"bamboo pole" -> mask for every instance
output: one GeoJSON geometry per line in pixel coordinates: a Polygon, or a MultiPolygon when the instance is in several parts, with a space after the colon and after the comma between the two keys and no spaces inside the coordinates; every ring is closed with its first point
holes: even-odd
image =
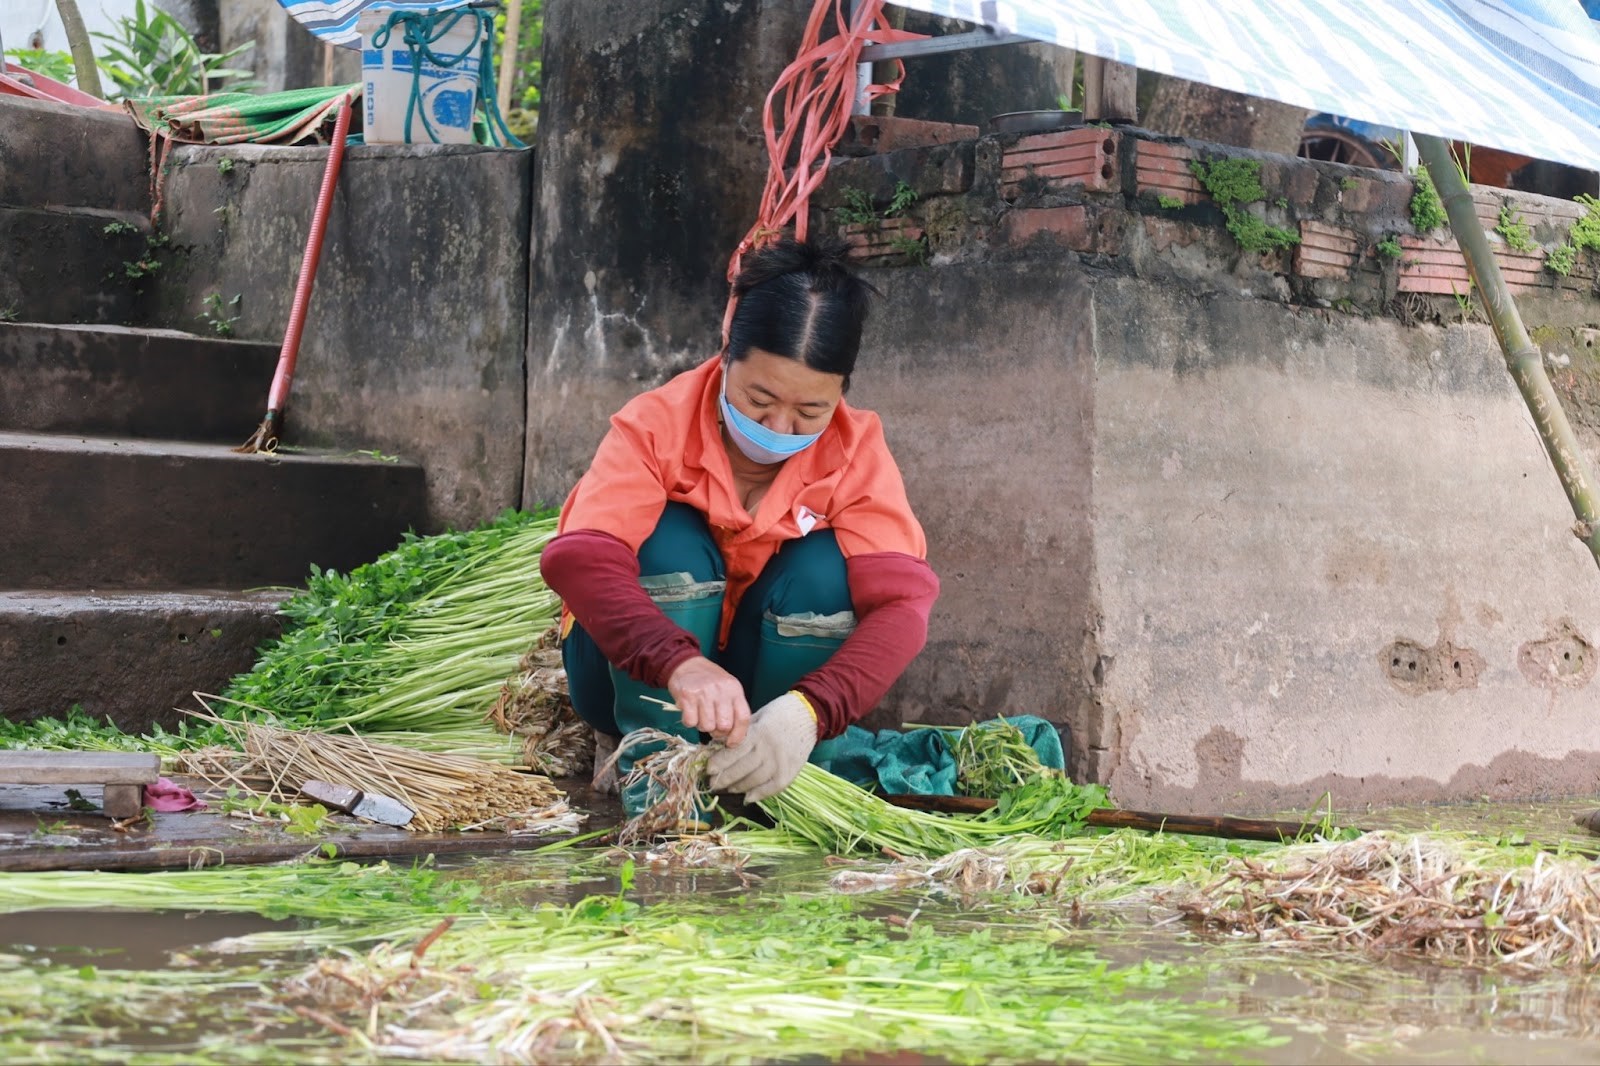
{"type": "Polygon", "coordinates": [[[95,97],[104,98],[90,39],[76,0],[56,0],[57,6],[73,59],[78,89],[95,97]]]}
{"type": "MultiPolygon", "coordinates": [[[[872,101],[870,111],[873,116],[890,117],[895,116],[898,93],[890,93],[872,101]]],[[[900,71],[893,60],[882,60],[873,64],[871,77],[874,83],[889,83],[900,71]]],[[[906,8],[886,4],[883,10],[883,18],[887,25],[894,29],[903,29],[906,21],[906,8]]]]}
{"type": "Polygon", "coordinates": [[[1475,211],[1467,184],[1451,157],[1447,143],[1434,135],[1414,134],[1419,152],[1437,189],[1472,278],[1482,298],[1509,371],[1533,417],[1539,435],[1577,519],[1572,532],[1585,544],[1600,567],[1600,509],[1579,443],[1545,371],[1541,353],[1528,335],[1475,211]]]}
{"type": "Polygon", "coordinates": [[[509,110],[510,99],[515,77],[523,0],[508,0],[504,30],[505,36],[498,77],[496,97],[499,111],[503,115],[509,110]]]}

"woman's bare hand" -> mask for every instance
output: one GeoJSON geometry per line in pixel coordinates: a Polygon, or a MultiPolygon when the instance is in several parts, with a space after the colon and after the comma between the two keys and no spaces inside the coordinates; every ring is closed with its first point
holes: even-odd
{"type": "Polygon", "coordinates": [[[676,668],[668,680],[667,688],[681,712],[684,725],[708,733],[732,747],[737,747],[745,737],[751,714],[741,683],[723,668],[703,657],[699,656],[687,660],[676,668]]]}

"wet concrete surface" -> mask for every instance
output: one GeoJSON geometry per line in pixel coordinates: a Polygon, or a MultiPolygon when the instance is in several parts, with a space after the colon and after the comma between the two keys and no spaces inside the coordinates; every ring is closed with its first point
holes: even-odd
{"type": "MultiPolygon", "coordinates": [[[[133,822],[118,822],[97,811],[76,811],[62,786],[0,786],[0,873],[53,870],[134,870],[252,864],[291,861],[311,854],[370,859],[433,855],[506,853],[534,849],[571,836],[567,832],[541,836],[520,836],[488,831],[424,833],[370,823],[344,815],[330,815],[313,835],[291,833],[286,822],[241,811],[225,811],[226,794],[194,778],[174,777],[208,803],[206,810],[165,813],[155,812],[133,822]]],[[[597,794],[582,780],[559,780],[573,807],[589,815],[583,832],[615,826],[621,819],[621,808],[616,796],[597,794]]],[[[98,788],[80,789],[87,802],[98,804],[98,788]]]]}
{"type": "MultiPolygon", "coordinates": [[[[414,832],[332,814],[314,835],[295,834],[280,820],[225,810],[226,795],[196,778],[175,778],[209,803],[206,810],[152,814],[132,823],[120,823],[97,811],[77,811],[61,786],[0,786],[0,873],[68,869],[138,870],[289,861],[313,854],[362,859],[433,855],[487,855],[531,850],[571,836],[563,832],[546,836],[513,836],[496,832],[414,832]]],[[[1314,822],[1330,817],[1332,825],[1369,829],[1466,832],[1551,848],[1600,852],[1600,836],[1575,825],[1575,817],[1600,807],[1600,795],[1512,805],[1490,802],[1374,808],[1268,812],[1277,819],[1314,822]]],[[[573,808],[588,815],[583,833],[614,827],[623,819],[618,797],[593,791],[586,778],[557,780],[573,808]]],[[[92,804],[99,800],[97,788],[80,790],[92,804]]],[[[732,813],[759,816],[759,811],[736,806],[732,813]]]]}

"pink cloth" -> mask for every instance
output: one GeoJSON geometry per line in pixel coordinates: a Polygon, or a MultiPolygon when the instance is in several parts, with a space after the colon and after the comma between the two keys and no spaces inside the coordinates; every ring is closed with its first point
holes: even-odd
{"type": "Polygon", "coordinates": [[[189,789],[177,784],[162,776],[156,783],[143,786],[142,806],[158,812],[177,812],[204,809],[208,806],[189,789]]]}

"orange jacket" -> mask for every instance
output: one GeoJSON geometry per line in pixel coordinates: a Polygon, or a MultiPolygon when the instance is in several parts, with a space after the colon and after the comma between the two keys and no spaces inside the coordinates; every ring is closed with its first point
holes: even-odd
{"type": "Polygon", "coordinates": [[[817,443],[787,461],[751,516],[739,501],[719,424],[720,358],[713,359],[628,402],[616,415],[591,464],[563,505],[558,531],[597,530],[616,537],[636,553],[655,528],[667,501],[684,502],[704,514],[725,561],[727,583],[719,641],[725,642],[738,601],[783,543],[817,529],[833,529],[844,558],[886,551],[926,559],[924,532],[911,510],[898,469],[886,446],[879,417],[841,402],[817,443]]]}

